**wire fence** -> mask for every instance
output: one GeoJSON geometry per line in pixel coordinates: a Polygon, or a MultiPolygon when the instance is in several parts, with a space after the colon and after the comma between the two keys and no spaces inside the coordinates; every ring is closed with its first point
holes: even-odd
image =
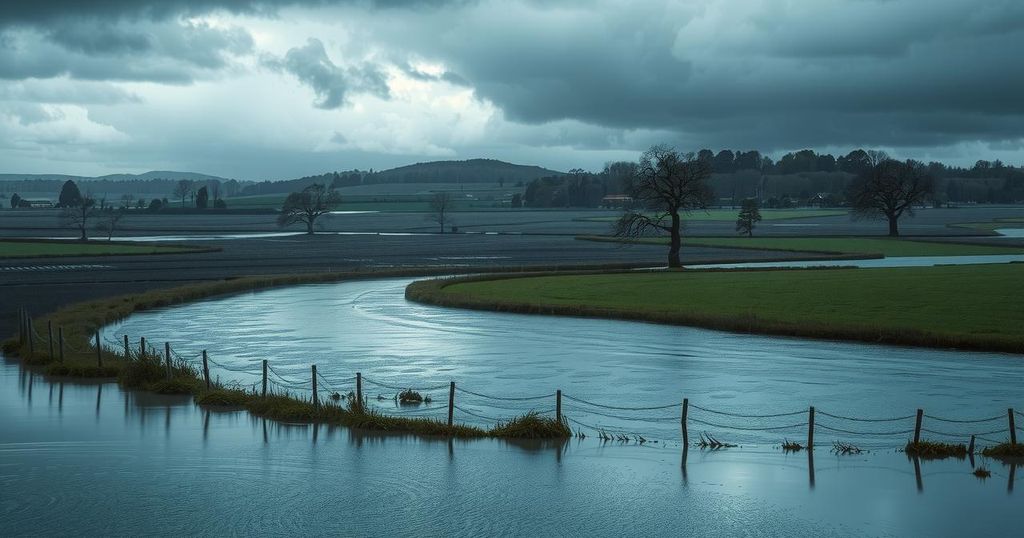
{"type": "MultiPolygon", "coordinates": [[[[286,395],[321,402],[359,401],[386,415],[430,418],[480,426],[493,426],[530,413],[563,420],[579,438],[593,435],[602,439],[633,440],[688,441],[689,437],[708,435],[740,444],[778,443],[785,438],[806,439],[805,446],[841,441],[867,447],[900,447],[910,439],[965,443],[972,438],[989,444],[1016,443],[1016,433],[1024,430],[1014,419],[1024,414],[1011,408],[1004,414],[981,417],[947,417],[918,411],[902,416],[859,416],[811,407],[773,412],[744,413],[736,410],[716,409],[684,400],[650,405],[627,406],[595,401],[561,391],[526,396],[494,394],[467,389],[452,381],[408,384],[396,379],[325,370],[323,366],[299,369],[292,366],[272,365],[269,361],[241,364],[218,361],[204,352],[184,353],[166,344],[161,350],[142,337],[134,344],[125,336],[121,339],[102,338],[101,350],[135,360],[142,356],[162,359],[170,365],[191,370],[211,384],[276,395],[286,395]]],[[[51,330],[44,337],[29,325],[28,336],[38,342],[39,348],[49,350],[52,343],[75,353],[96,353],[96,347],[74,348],[50,338],[51,330]]]]}

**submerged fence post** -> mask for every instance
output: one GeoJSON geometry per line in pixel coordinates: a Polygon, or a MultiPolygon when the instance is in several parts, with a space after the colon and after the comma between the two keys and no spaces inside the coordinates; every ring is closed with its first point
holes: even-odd
{"type": "Polygon", "coordinates": [[[319,402],[317,388],[317,369],[315,364],[311,366],[312,390],[312,399],[314,407],[319,408],[319,402]]]}
{"type": "Polygon", "coordinates": [[[688,437],[688,427],[687,423],[688,413],[688,398],[684,398],[682,402],[681,421],[681,426],[683,442],[684,446],[689,446],[688,437]]]}
{"type": "Polygon", "coordinates": [[[131,359],[130,347],[129,342],[129,337],[126,333],[123,337],[124,343],[124,353],[126,361],[131,359]]]}
{"type": "Polygon", "coordinates": [[[63,327],[61,325],[58,329],[59,351],[59,359],[62,364],[65,358],[64,347],[63,327]]]}
{"type": "Polygon", "coordinates": [[[1008,408],[1008,415],[1009,424],[1010,442],[1012,446],[1017,444],[1014,412],[1013,408],[1008,408]]]}
{"type": "Polygon", "coordinates": [[[203,371],[204,379],[207,390],[209,390],[211,385],[210,380],[210,375],[208,363],[207,350],[203,349],[202,353],[203,371]]]}
{"type": "Polygon", "coordinates": [[[362,380],[361,373],[357,371],[356,376],[356,394],[355,409],[362,410],[363,405],[362,386],[362,380]]]}
{"type": "Polygon", "coordinates": [[[95,341],[97,362],[97,366],[102,369],[102,350],[99,330],[95,334],[95,341]]]}
{"type": "Polygon", "coordinates": [[[812,451],[814,444],[815,416],[815,410],[814,406],[809,406],[808,424],[808,428],[807,447],[808,451],[812,451]]]}
{"type": "Polygon", "coordinates": [[[34,330],[33,321],[31,316],[27,309],[25,311],[25,322],[27,341],[29,349],[30,356],[34,354],[34,335],[35,331],[34,330]]]}
{"type": "Polygon", "coordinates": [[[49,358],[52,359],[55,357],[54,344],[52,325],[52,320],[47,320],[48,342],[49,358]]]}
{"type": "Polygon", "coordinates": [[[447,423],[449,427],[453,426],[454,407],[455,389],[455,382],[451,380],[449,389],[448,410],[448,421],[447,423]]]}
{"type": "Polygon", "coordinates": [[[973,459],[975,444],[975,435],[972,434],[970,440],[968,448],[968,453],[971,457],[972,464],[973,466],[973,459]]]}
{"type": "Polygon", "coordinates": [[[20,346],[25,344],[26,328],[24,312],[24,308],[19,308],[17,314],[19,322],[19,331],[18,335],[19,345],[20,346]]]}
{"type": "Polygon", "coordinates": [[[146,340],[144,336],[140,338],[140,348],[139,357],[140,359],[144,359],[146,355],[146,340]]]}
{"type": "Polygon", "coordinates": [[[168,380],[172,379],[172,363],[171,358],[170,347],[169,342],[165,342],[165,347],[166,377],[168,380]]]}
{"type": "Polygon", "coordinates": [[[922,425],[923,417],[923,409],[918,408],[916,414],[916,420],[914,436],[914,444],[919,444],[922,425]]]}
{"type": "Polygon", "coordinates": [[[268,360],[264,359],[262,362],[262,397],[267,397],[268,381],[268,360]]]}
{"type": "Polygon", "coordinates": [[[559,388],[556,392],[556,417],[557,421],[561,423],[563,419],[562,418],[562,392],[559,388]]]}

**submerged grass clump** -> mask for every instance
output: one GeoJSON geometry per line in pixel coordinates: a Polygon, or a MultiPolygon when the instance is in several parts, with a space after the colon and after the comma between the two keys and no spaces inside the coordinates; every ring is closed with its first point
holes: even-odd
{"type": "Polygon", "coordinates": [[[1014,460],[1019,459],[1024,460],[1024,444],[1013,444],[1005,442],[998,445],[987,447],[982,450],[982,455],[988,457],[1004,460],[1014,460]]]}
{"type": "Polygon", "coordinates": [[[543,416],[536,412],[532,411],[505,422],[501,422],[492,429],[490,433],[493,437],[516,439],[566,439],[572,436],[571,430],[564,422],[553,417],[543,416]]]}
{"type": "Polygon", "coordinates": [[[781,445],[783,452],[797,452],[803,450],[805,447],[798,442],[785,439],[781,445]]]}
{"type": "Polygon", "coordinates": [[[833,445],[832,452],[838,455],[857,455],[863,453],[862,449],[850,443],[837,441],[833,441],[833,445]]]}
{"type": "Polygon", "coordinates": [[[905,453],[909,456],[925,459],[944,459],[954,457],[960,459],[966,458],[968,453],[967,446],[963,444],[947,443],[928,441],[919,441],[917,442],[909,441],[904,449],[905,453]]]}
{"type": "Polygon", "coordinates": [[[698,447],[703,449],[718,450],[726,448],[733,448],[738,446],[738,445],[725,442],[719,440],[709,433],[705,432],[700,434],[700,440],[696,443],[698,447]]]}
{"type": "Polygon", "coordinates": [[[411,389],[407,389],[398,394],[398,399],[400,403],[405,404],[419,404],[424,402],[424,397],[418,392],[411,389]]]}
{"type": "Polygon", "coordinates": [[[978,478],[983,480],[991,476],[991,471],[984,467],[985,466],[980,466],[971,473],[978,478]]]}

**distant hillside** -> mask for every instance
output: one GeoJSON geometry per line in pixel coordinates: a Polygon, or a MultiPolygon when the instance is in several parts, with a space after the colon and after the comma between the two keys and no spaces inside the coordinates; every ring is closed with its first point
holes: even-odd
{"type": "Polygon", "coordinates": [[[227,181],[227,179],[215,176],[193,172],[163,171],[150,171],[140,174],[113,174],[93,177],[57,174],[12,174],[8,173],[0,174],[0,181],[32,181],[36,180],[53,181],[61,181],[72,180],[76,182],[103,181],[117,182],[122,181],[143,181],[159,179],[178,181],[182,179],[197,181],[209,181],[214,180],[227,181]]]}
{"type": "Polygon", "coordinates": [[[437,182],[454,183],[496,183],[500,181],[516,183],[520,181],[525,182],[542,177],[562,175],[564,173],[530,165],[521,165],[490,159],[473,159],[462,161],[439,161],[413,164],[371,174],[366,182],[377,183],[399,182],[404,183],[433,183],[437,182]]]}

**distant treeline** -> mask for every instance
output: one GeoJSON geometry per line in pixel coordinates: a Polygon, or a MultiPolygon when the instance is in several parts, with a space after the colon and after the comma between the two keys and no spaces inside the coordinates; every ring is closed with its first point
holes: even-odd
{"type": "MultiPolygon", "coordinates": [[[[717,153],[704,149],[696,153],[698,158],[710,163],[713,173],[711,183],[720,204],[736,205],[744,198],[756,198],[766,207],[790,207],[811,205],[825,207],[840,207],[846,204],[844,193],[851,180],[871,167],[871,158],[865,150],[856,150],[837,158],[829,154],[819,154],[810,149],[789,153],[776,161],[756,151],[723,150],[717,153]]],[[[523,194],[521,204],[527,207],[594,207],[620,205],[622,200],[605,198],[625,193],[633,162],[611,163],[597,174],[575,169],[569,173],[539,178],[528,183],[523,194]]],[[[935,203],[1024,203],[1024,169],[1005,165],[1001,162],[980,160],[971,168],[950,166],[937,162],[927,163],[928,172],[938,181],[935,203]]]]}
{"type": "MultiPolygon", "coordinates": [[[[111,180],[107,179],[89,180],[74,180],[83,192],[97,198],[119,198],[125,194],[130,194],[137,198],[162,198],[171,195],[180,183],[180,179],[155,178],[151,179],[111,180]]],[[[66,180],[60,179],[27,179],[23,180],[0,180],[0,192],[7,198],[13,193],[30,193],[34,195],[45,193],[53,193],[49,196],[55,200],[66,180]]],[[[241,190],[243,183],[233,179],[224,181],[212,179],[191,181],[197,190],[205,185],[210,191],[224,192],[224,196],[234,196],[241,190]]]]}

